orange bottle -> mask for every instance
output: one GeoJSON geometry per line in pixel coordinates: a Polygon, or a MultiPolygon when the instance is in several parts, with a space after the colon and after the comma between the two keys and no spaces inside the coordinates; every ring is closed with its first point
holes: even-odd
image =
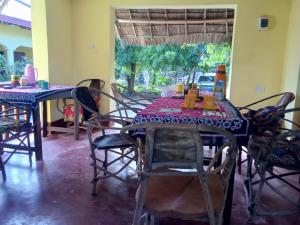
{"type": "Polygon", "coordinates": [[[226,97],[226,83],[227,79],[226,74],[226,66],[224,65],[218,65],[216,69],[216,73],[214,81],[214,95],[220,100],[226,97]]]}

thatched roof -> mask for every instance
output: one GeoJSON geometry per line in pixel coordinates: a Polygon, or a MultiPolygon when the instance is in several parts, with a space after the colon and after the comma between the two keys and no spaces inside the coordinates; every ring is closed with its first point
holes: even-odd
{"type": "Polygon", "coordinates": [[[228,41],[231,41],[232,37],[234,16],[234,9],[115,9],[115,16],[116,17],[115,24],[116,34],[124,44],[134,45],[146,45],[168,43],[180,44],[185,43],[220,43],[228,41]]]}

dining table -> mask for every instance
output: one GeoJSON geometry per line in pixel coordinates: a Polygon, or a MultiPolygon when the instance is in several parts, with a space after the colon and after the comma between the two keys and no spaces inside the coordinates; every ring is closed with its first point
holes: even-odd
{"type": "MultiPolygon", "coordinates": [[[[137,124],[150,122],[167,123],[192,124],[199,125],[206,125],[223,128],[235,135],[238,146],[246,146],[248,141],[249,133],[249,122],[229,100],[225,99],[215,102],[215,106],[213,110],[209,109],[206,109],[203,101],[197,101],[194,109],[183,108],[184,101],[183,96],[174,96],[172,97],[163,97],[158,99],[153,103],[149,105],[135,116],[133,120],[133,124],[137,124]]],[[[225,203],[225,207],[223,215],[223,225],[230,225],[234,183],[235,167],[234,167],[231,173],[229,183],[226,202],[225,203]]],[[[222,138],[208,133],[204,138],[208,145],[214,145],[221,141],[223,142],[222,138]]],[[[135,132],[137,136],[144,132],[141,130],[135,132]]],[[[203,94],[209,94],[208,92],[203,94]]]]}
{"type": "MultiPolygon", "coordinates": [[[[37,86],[18,86],[11,88],[0,87],[0,99],[3,99],[18,106],[23,106],[30,107],[32,114],[34,145],[32,149],[35,153],[36,160],[43,160],[43,155],[42,136],[41,131],[43,131],[43,136],[46,137],[48,133],[47,110],[47,101],[56,99],[61,98],[71,98],[71,92],[76,88],[75,86],[57,85],[51,85],[48,89],[43,89],[37,86]],[[40,109],[42,106],[42,110],[43,126],[41,126],[41,122],[40,109]]],[[[79,106],[75,100],[74,107],[75,116],[74,121],[74,136],[75,140],[79,140],[79,106]]],[[[14,148],[14,144],[10,144],[6,143],[3,147],[14,148]]]]}

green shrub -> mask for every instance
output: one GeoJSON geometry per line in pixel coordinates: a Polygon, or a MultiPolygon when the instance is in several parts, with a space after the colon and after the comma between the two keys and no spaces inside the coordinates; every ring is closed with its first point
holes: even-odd
{"type": "Polygon", "coordinates": [[[7,63],[6,57],[5,56],[0,54],[0,81],[5,81],[9,80],[10,77],[9,70],[7,63]]]}

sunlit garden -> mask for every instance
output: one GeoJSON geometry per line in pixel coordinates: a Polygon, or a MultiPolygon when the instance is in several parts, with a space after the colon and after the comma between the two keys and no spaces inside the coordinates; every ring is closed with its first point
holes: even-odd
{"type": "Polygon", "coordinates": [[[226,66],[227,74],[229,74],[231,55],[231,43],[215,44],[184,44],[180,45],[170,44],[152,45],[142,46],[132,45],[122,46],[121,41],[116,38],[115,51],[115,74],[117,82],[128,87],[129,90],[134,90],[138,92],[156,93],[160,94],[163,89],[168,86],[180,83],[196,83],[201,90],[206,90],[210,91],[213,87],[213,82],[216,64],[225,64],[226,66]]]}

